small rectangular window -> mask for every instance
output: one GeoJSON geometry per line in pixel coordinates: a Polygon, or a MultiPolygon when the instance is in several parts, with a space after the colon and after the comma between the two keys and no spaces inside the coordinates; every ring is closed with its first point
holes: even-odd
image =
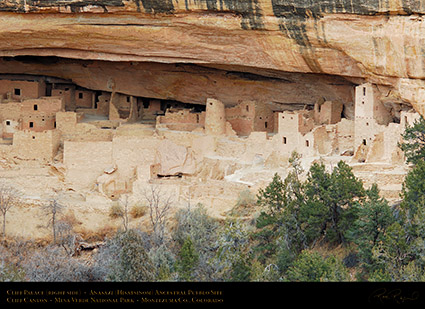
{"type": "Polygon", "coordinates": [[[78,97],[79,99],[83,99],[83,93],[81,92],[79,92],[78,97]]]}
{"type": "Polygon", "coordinates": [[[285,137],[283,137],[283,144],[287,144],[287,138],[285,137]]]}
{"type": "Polygon", "coordinates": [[[363,87],[363,96],[366,96],[366,87],[363,87]]]}
{"type": "Polygon", "coordinates": [[[29,122],[29,127],[32,128],[34,127],[34,123],[33,122],[29,122]]]}
{"type": "Polygon", "coordinates": [[[6,121],[6,125],[9,126],[10,125],[10,121],[6,121]]]}
{"type": "Polygon", "coordinates": [[[33,107],[34,111],[37,111],[38,110],[38,106],[36,103],[33,107]]]}
{"type": "Polygon", "coordinates": [[[19,96],[21,95],[21,89],[17,88],[15,88],[14,91],[14,95],[19,96]]]}

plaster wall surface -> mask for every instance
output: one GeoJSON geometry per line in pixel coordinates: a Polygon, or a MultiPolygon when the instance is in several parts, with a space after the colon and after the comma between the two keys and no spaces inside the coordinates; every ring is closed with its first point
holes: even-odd
{"type": "Polygon", "coordinates": [[[93,107],[94,101],[94,93],[93,91],[77,89],[75,91],[75,99],[74,99],[76,107],[91,108],[93,107]]]}
{"type": "Polygon", "coordinates": [[[0,118],[2,130],[2,138],[12,138],[15,132],[20,129],[21,121],[21,103],[17,102],[11,102],[7,103],[0,103],[0,118]]]}
{"type": "Polygon", "coordinates": [[[205,128],[205,133],[213,135],[222,135],[226,133],[226,120],[225,107],[223,103],[217,100],[213,99],[207,99],[206,105],[205,128]]]}
{"type": "Polygon", "coordinates": [[[205,112],[198,113],[194,113],[187,109],[182,109],[176,110],[172,109],[168,109],[164,116],[158,116],[156,119],[156,128],[168,128],[172,130],[185,131],[191,131],[197,129],[203,129],[205,122],[205,112]]]}
{"type": "Polygon", "coordinates": [[[32,81],[10,80],[0,80],[0,95],[3,99],[7,99],[7,94],[10,93],[11,95],[11,99],[15,100],[28,99],[30,98],[37,99],[42,96],[45,96],[46,92],[46,84],[42,81],[32,81]]]}
{"type": "Polygon", "coordinates": [[[64,100],[65,107],[68,109],[74,109],[75,107],[75,88],[77,88],[73,85],[62,85],[58,84],[60,85],[55,85],[53,89],[51,91],[51,95],[54,96],[59,96],[63,98],[64,100]]]}
{"type": "Polygon", "coordinates": [[[46,162],[51,162],[56,154],[60,143],[60,133],[56,130],[49,130],[41,132],[37,132],[25,130],[26,131],[20,130],[15,132],[13,138],[13,153],[17,156],[23,159],[30,160],[40,160],[46,162]]]}
{"type": "Polygon", "coordinates": [[[324,104],[317,104],[315,105],[314,116],[315,119],[318,124],[335,124],[341,121],[341,116],[343,109],[343,105],[341,102],[337,101],[326,101],[322,103],[324,104]]]}

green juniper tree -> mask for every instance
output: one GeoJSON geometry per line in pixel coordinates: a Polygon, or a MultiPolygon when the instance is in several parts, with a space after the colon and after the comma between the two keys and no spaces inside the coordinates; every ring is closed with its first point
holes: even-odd
{"type": "Polygon", "coordinates": [[[155,280],[155,267],[148,255],[146,244],[140,232],[134,229],[130,229],[123,232],[119,232],[107,243],[106,254],[102,257],[107,260],[106,271],[106,281],[116,281],[120,282],[125,281],[151,281],[155,280]]]}
{"type": "Polygon", "coordinates": [[[202,204],[199,204],[194,207],[189,207],[179,210],[176,214],[177,225],[173,230],[172,238],[175,242],[177,249],[175,250],[177,255],[181,252],[181,248],[189,237],[193,244],[193,246],[198,256],[198,262],[193,270],[196,275],[197,280],[202,281],[212,281],[217,273],[217,269],[211,262],[214,258],[217,248],[218,231],[220,226],[218,221],[209,216],[206,209],[202,204]]]}
{"type": "Polygon", "coordinates": [[[407,126],[402,136],[404,141],[398,144],[405,154],[408,163],[412,163],[413,167],[408,173],[404,181],[402,191],[400,195],[402,199],[394,214],[394,223],[389,226],[386,230],[381,241],[373,248],[373,257],[375,265],[379,266],[370,276],[369,280],[386,280],[397,281],[410,280],[413,268],[415,273],[415,278],[423,278],[425,273],[425,171],[425,119],[422,117],[411,126],[407,126]]]}
{"type": "Polygon", "coordinates": [[[215,266],[217,277],[213,278],[216,280],[237,281],[243,281],[250,277],[249,268],[249,264],[250,254],[248,244],[249,246],[249,234],[246,229],[246,225],[239,221],[235,220],[228,220],[220,229],[216,244],[217,247],[216,254],[213,259],[211,259],[210,263],[215,266]]]}
{"type": "Polygon", "coordinates": [[[300,179],[300,175],[302,171],[299,161],[300,157],[295,151],[290,158],[292,169],[284,180],[276,173],[268,186],[264,189],[260,189],[257,196],[257,204],[264,208],[256,222],[257,232],[253,235],[258,245],[254,249],[260,261],[264,263],[269,259],[275,259],[277,254],[282,267],[292,260],[298,252],[305,248],[305,238],[301,227],[299,215],[300,208],[304,201],[303,185],[300,179]]]}
{"type": "Polygon", "coordinates": [[[287,272],[287,280],[292,281],[312,282],[335,281],[348,281],[349,277],[347,270],[340,260],[334,256],[330,256],[325,258],[316,252],[311,252],[307,250],[301,251],[301,253],[289,268],[287,272]]]}
{"type": "Polygon", "coordinates": [[[197,253],[192,240],[190,237],[187,237],[182,246],[176,263],[176,268],[179,274],[180,279],[183,281],[189,281],[195,279],[195,269],[199,261],[199,254],[197,253]]]}
{"type": "Polygon", "coordinates": [[[420,161],[423,161],[425,158],[425,120],[422,116],[414,122],[412,126],[408,125],[402,135],[403,142],[399,143],[399,147],[404,153],[406,157],[408,163],[416,164],[420,161]]]}
{"type": "Polygon", "coordinates": [[[383,241],[387,230],[395,221],[393,211],[386,200],[379,195],[379,190],[377,185],[373,184],[371,188],[366,191],[366,198],[364,203],[358,205],[357,214],[357,218],[350,230],[350,239],[358,246],[358,256],[362,267],[366,274],[375,271],[376,263],[373,258],[373,251],[375,247],[383,241]]]}
{"type": "Polygon", "coordinates": [[[328,241],[340,244],[346,241],[346,233],[356,218],[355,213],[355,205],[364,195],[363,183],[355,177],[350,167],[341,160],[331,173],[326,172],[324,164],[314,163],[310,168],[308,178],[305,185],[305,190],[306,202],[302,210],[302,218],[305,223],[305,233],[309,243],[311,244],[317,241],[321,237],[328,241]]]}

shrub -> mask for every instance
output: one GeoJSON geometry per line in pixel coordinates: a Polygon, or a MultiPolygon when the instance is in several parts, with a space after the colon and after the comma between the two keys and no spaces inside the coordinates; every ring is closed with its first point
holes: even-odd
{"type": "Polygon", "coordinates": [[[147,212],[147,206],[139,205],[135,205],[131,208],[130,212],[130,216],[131,214],[132,218],[139,218],[144,216],[147,212]]]}
{"type": "Polygon", "coordinates": [[[123,217],[124,213],[124,211],[123,207],[118,204],[113,204],[110,209],[109,214],[110,217],[114,219],[123,217]]]}
{"type": "Polygon", "coordinates": [[[155,278],[155,269],[151,259],[148,255],[149,245],[149,240],[146,239],[146,235],[138,230],[131,229],[126,231],[117,233],[112,239],[108,240],[105,246],[101,249],[96,257],[93,269],[93,273],[96,279],[100,281],[115,281],[119,282],[126,281],[153,281],[155,278]]]}
{"type": "Polygon", "coordinates": [[[58,247],[49,246],[43,250],[39,250],[34,253],[29,260],[23,264],[23,267],[26,275],[29,281],[71,282],[89,281],[90,277],[90,272],[88,266],[71,257],[58,247]]]}
{"type": "Polygon", "coordinates": [[[25,277],[25,274],[23,270],[16,266],[12,264],[9,264],[3,261],[0,261],[0,280],[1,282],[5,282],[24,281],[25,277]]]}
{"type": "Polygon", "coordinates": [[[315,252],[311,252],[303,250],[288,270],[288,280],[293,281],[310,282],[333,281],[348,281],[348,272],[341,261],[334,256],[330,256],[326,258],[315,252]]]}
{"type": "Polygon", "coordinates": [[[185,281],[194,279],[194,275],[195,271],[194,270],[197,265],[199,261],[199,256],[190,237],[187,237],[182,246],[178,258],[176,262],[176,267],[179,273],[181,280],[185,281]]]}

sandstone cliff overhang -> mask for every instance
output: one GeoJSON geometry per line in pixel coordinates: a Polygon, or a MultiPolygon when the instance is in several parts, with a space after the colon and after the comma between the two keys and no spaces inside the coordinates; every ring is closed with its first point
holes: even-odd
{"type": "MultiPolygon", "coordinates": [[[[257,93],[268,101],[284,103],[271,94],[283,84],[298,81],[307,88],[312,78],[287,73],[308,74],[327,79],[324,86],[341,83],[359,84],[368,81],[381,86],[387,102],[412,105],[421,114],[425,114],[425,54],[424,50],[425,26],[422,16],[425,11],[425,0],[382,1],[378,0],[351,1],[347,0],[292,1],[280,0],[203,0],[196,1],[154,0],[65,0],[61,1],[11,0],[0,2],[0,58],[0,73],[48,75],[72,80],[91,89],[114,90],[134,95],[177,99],[196,103],[195,92],[203,91],[207,97],[219,92],[221,85],[232,83],[239,89],[232,95],[245,98],[257,93]],[[148,86],[142,83],[153,70],[161,68],[159,75],[153,74],[148,86]],[[132,75],[135,84],[142,84],[142,90],[129,86],[132,75]],[[123,71],[130,72],[130,77],[119,75],[123,71]],[[136,76],[135,72],[145,72],[144,76],[136,76]],[[108,71],[112,62],[115,66],[112,71],[108,71]],[[99,63],[106,63],[106,69],[99,63]],[[196,91],[189,91],[193,85],[196,91]],[[190,78],[195,70],[194,79],[190,78]]],[[[323,88],[319,83],[313,88],[323,88]]]]}

